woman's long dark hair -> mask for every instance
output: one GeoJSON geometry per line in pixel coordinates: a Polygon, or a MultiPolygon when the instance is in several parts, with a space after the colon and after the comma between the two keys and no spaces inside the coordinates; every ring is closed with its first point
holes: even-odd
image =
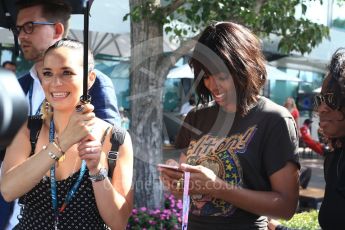
{"type": "MultiPolygon", "coordinates": [[[[225,64],[228,73],[232,76],[237,96],[237,112],[243,116],[247,114],[251,105],[256,101],[261,89],[266,81],[267,75],[265,65],[265,59],[262,53],[260,43],[257,37],[249,30],[243,26],[232,22],[219,22],[208,26],[202,33],[195,47],[192,57],[189,62],[194,71],[194,80],[198,82],[198,76],[204,73],[208,75],[213,75],[224,71],[218,68],[221,65],[211,56],[216,55],[223,65],[225,64]],[[205,47],[206,47],[212,55],[205,54],[205,47]]],[[[202,79],[196,86],[196,91],[201,103],[207,103],[212,99],[212,95],[205,86],[202,79]]]]}

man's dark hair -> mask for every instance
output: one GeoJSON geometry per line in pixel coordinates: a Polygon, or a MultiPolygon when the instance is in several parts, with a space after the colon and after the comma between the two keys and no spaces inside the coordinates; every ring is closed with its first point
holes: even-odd
{"type": "Polygon", "coordinates": [[[16,3],[18,11],[19,11],[23,9],[35,6],[41,6],[42,8],[42,16],[44,17],[51,22],[58,22],[63,24],[64,28],[64,32],[63,37],[66,37],[69,29],[69,19],[71,15],[71,7],[69,4],[62,0],[18,0],[16,3]]]}
{"type": "Polygon", "coordinates": [[[310,119],[305,119],[304,122],[304,124],[308,125],[314,122],[310,119]]]}
{"type": "MultiPolygon", "coordinates": [[[[260,43],[257,37],[248,29],[238,24],[231,22],[219,22],[208,26],[202,33],[195,47],[192,57],[189,62],[190,66],[194,69],[194,78],[196,82],[200,73],[205,73],[205,75],[212,75],[223,72],[216,66],[220,65],[206,56],[202,50],[205,46],[218,56],[224,63],[233,80],[236,89],[237,107],[237,112],[243,116],[247,114],[252,104],[256,101],[261,89],[265,83],[267,75],[265,65],[265,59],[262,53],[260,43]]],[[[202,79],[196,87],[196,92],[202,103],[210,102],[212,95],[205,86],[202,79]]]]}
{"type": "Polygon", "coordinates": [[[16,66],[16,64],[14,62],[10,61],[6,61],[2,63],[2,67],[4,67],[9,64],[9,65],[13,65],[16,66]]]}

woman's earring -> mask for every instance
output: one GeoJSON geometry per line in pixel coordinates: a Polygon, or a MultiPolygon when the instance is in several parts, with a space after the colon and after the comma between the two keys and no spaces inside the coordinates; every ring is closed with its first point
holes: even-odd
{"type": "Polygon", "coordinates": [[[47,100],[46,98],[45,100],[45,111],[47,114],[51,112],[51,108],[50,104],[47,100]]]}

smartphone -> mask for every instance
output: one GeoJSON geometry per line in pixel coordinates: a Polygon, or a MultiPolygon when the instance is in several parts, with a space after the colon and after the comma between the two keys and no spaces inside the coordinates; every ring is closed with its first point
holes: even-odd
{"type": "Polygon", "coordinates": [[[174,165],[160,164],[159,164],[156,166],[169,169],[177,171],[181,171],[178,166],[174,165]]]}

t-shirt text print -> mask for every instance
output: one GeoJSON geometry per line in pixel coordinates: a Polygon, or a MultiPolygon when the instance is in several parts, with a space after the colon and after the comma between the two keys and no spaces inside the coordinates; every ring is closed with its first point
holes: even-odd
{"type": "MultiPolygon", "coordinates": [[[[187,163],[191,165],[201,165],[210,169],[220,178],[226,181],[231,186],[241,186],[243,182],[242,168],[237,154],[241,154],[245,153],[248,145],[252,139],[257,129],[256,126],[249,127],[245,132],[236,134],[226,137],[220,137],[209,134],[203,136],[198,140],[191,141],[187,151],[187,163]]],[[[191,211],[194,215],[207,216],[231,216],[234,212],[236,208],[232,205],[222,200],[216,199],[206,195],[193,195],[191,198],[191,211]]],[[[196,183],[192,186],[198,186],[196,183]]]]}

